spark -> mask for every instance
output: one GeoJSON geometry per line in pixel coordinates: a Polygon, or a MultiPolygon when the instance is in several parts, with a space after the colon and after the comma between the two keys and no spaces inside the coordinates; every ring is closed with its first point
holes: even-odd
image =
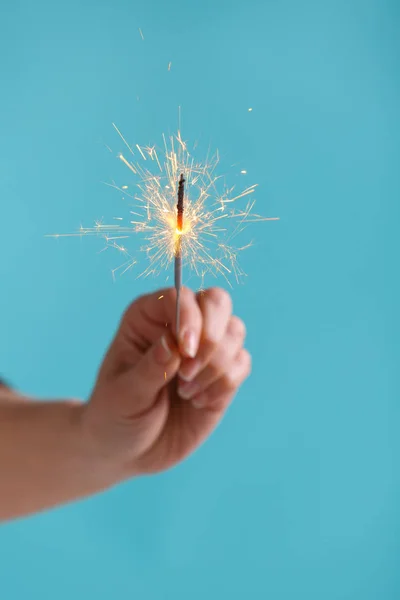
{"type": "Polygon", "coordinates": [[[170,71],[171,70],[172,62],[170,61],[168,65],[168,71],[170,71]]]}
{"type": "Polygon", "coordinates": [[[137,172],[132,164],[128,162],[122,154],[120,154],[119,157],[122,162],[135,174],[137,173],[137,172]]]}
{"type": "Polygon", "coordinates": [[[120,137],[123,141],[132,154],[133,156],[134,154],[134,153],[131,147],[126,140],[118,128],[113,122],[112,124],[114,128],[117,132],[120,137]]]}
{"type": "Polygon", "coordinates": [[[142,150],[138,144],[136,144],[136,146],[142,156],[143,159],[146,160],[146,158],[142,150]]]}
{"type": "Polygon", "coordinates": [[[248,107],[248,112],[252,112],[253,110],[254,109],[250,107],[249,109],[248,107]]]}
{"type": "Polygon", "coordinates": [[[164,296],[165,295],[160,295],[158,298],[158,300],[162,299],[164,296]]]}
{"type": "Polygon", "coordinates": [[[139,28],[139,32],[142,39],[143,41],[145,39],[142,31],[141,28],[139,28]]]}
{"type": "Polygon", "coordinates": [[[241,170],[241,174],[247,174],[247,170],[241,170]]]}
{"type": "Polygon", "coordinates": [[[278,220],[278,217],[265,217],[254,212],[256,183],[240,191],[225,185],[221,176],[217,174],[220,154],[216,153],[204,162],[198,161],[182,137],[180,130],[174,135],[167,137],[163,135],[163,149],[135,144],[136,154],[113,122],[113,127],[132,155],[132,161],[121,154],[116,155],[134,177],[134,191],[127,193],[128,185],[120,186],[113,182],[106,184],[129,198],[126,216],[112,217],[114,224],[97,219],[92,227],[80,227],[76,233],[54,234],[49,237],[74,236],[96,236],[104,241],[106,248],[113,248],[124,257],[123,263],[111,271],[113,278],[139,266],[138,253],[130,250],[129,239],[140,235],[143,242],[140,249],[146,257],[147,265],[137,271],[137,277],[145,277],[169,272],[169,267],[174,261],[178,245],[182,254],[182,263],[185,270],[200,279],[200,289],[204,288],[205,278],[209,276],[217,277],[222,275],[230,285],[233,277],[238,283],[245,274],[240,266],[238,255],[252,244],[244,243],[235,246],[235,240],[250,223],[278,220]],[[185,216],[182,227],[177,227],[177,198],[179,179],[182,174],[185,180],[185,216]],[[119,244],[122,239],[125,245],[119,244]]]}

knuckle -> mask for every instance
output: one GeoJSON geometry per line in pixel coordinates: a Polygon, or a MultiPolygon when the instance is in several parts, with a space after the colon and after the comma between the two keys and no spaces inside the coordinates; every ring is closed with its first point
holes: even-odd
{"type": "MultiPolygon", "coordinates": [[[[122,315],[121,320],[121,325],[130,326],[137,316],[138,311],[142,310],[145,307],[152,295],[153,294],[143,294],[138,296],[135,300],[128,305],[122,315]]],[[[160,293],[164,294],[168,292],[163,290],[160,293]]]]}
{"type": "MultiPolygon", "coordinates": [[[[169,287],[158,291],[155,295],[158,299],[162,298],[162,302],[165,303],[166,311],[169,315],[173,313],[173,309],[175,305],[176,299],[176,292],[173,287],[169,287]]],[[[143,302],[145,302],[152,295],[150,294],[148,295],[142,296],[143,302]]]]}
{"type": "Polygon", "coordinates": [[[218,344],[217,333],[214,329],[210,328],[203,332],[202,339],[201,341],[203,346],[207,349],[207,352],[213,351],[217,348],[218,344]]]}
{"type": "Polygon", "coordinates": [[[225,375],[224,380],[224,386],[226,390],[232,392],[236,390],[237,386],[237,382],[232,373],[228,371],[225,375]]]}
{"type": "Polygon", "coordinates": [[[244,322],[238,317],[234,315],[230,319],[228,327],[228,332],[231,337],[238,338],[243,340],[246,335],[246,328],[244,322]]]}
{"type": "Polygon", "coordinates": [[[131,323],[136,311],[138,304],[139,306],[143,301],[144,296],[138,298],[127,307],[124,311],[120,320],[120,327],[125,329],[126,328],[130,328],[131,323]]]}
{"type": "MultiPolygon", "coordinates": [[[[195,293],[189,288],[185,286],[182,286],[180,293],[181,297],[181,302],[182,302],[186,304],[195,302],[195,293]]],[[[173,289],[174,297],[175,299],[175,292],[173,289]]]]}
{"type": "Polygon", "coordinates": [[[228,292],[222,288],[218,287],[212,287],[207,290],[205,295],[208,300],[212,302],[215,306],[219,308],[231,310],[232,308],[232,301],[230,296],[228,292]]]}
{"type": "Polygon", "coordinates": [[[243,367],[244,378],[248,377],[250,375],[252,367],[252,358],[249,352],[245,349],[244,348],[241,352],[240,360],[243,367]]]}
{"type": "Polygon", "coordinates": [[[168,306],[174,302],[176,298],[176,293],[174,288],[170,287],[167,288],[167,289],[160,291],[162,296],[165,297],[162,299],[167,302],[168,306]]]}
{"type": "Polygon", "coordinates": [[[227,371],[224,376],[225,382],[226,387],[230,390],[234,390],[239,387],[244,380],[248,377],[251,371],[251,357],[250,353],[246,349],[242,349],[239,354],[237,358],[236,368],[232,368],[227,371]]]}

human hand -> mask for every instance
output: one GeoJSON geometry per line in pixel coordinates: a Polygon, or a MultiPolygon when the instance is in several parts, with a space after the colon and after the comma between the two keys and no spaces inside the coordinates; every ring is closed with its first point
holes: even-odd
{"type": "Polygon", "coordinates": [[[175,330],[175,289],[169,289],[141,297],[131,304],[124,315],[117,333],[104,359],[90,400],[82,409],[82,425],[91,442],[91,447],[103,466],[119,473],[119,478],[165,470],[182,460],[206,439],[221,419],[238,388],[250,372],[250,355],[243,347],[245,328],[241,320],[232,314],[232,304],[229,294],[220,288],[211,288],[196,295],[186,287],[181,290],[180,333],[177,344],[171,332],[175,330]]]}

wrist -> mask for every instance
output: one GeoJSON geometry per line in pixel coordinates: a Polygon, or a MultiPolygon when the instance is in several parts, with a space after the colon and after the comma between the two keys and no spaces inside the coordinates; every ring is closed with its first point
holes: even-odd
{"type": "Polygon", "coordinates": [[[71,401],[71,420],[72,426],[84,469],[88,476],[99,490],[109,488],[127,478],[127,474],[123,464],[115,455],[112,446],[107,441],[107,436],[105,431],[103,436],[101,424],[96,425],[96,417],[90,409],[89,403],[76,402],[71,401]]]}
{"type": "Polygon", "coordinates": [[[64,451],[67,464],[64,476],[67,482],[70,478],[71,489],[76,487],[79,496],[91,495],[106,489],[116,483],[115,472],[111,467],[110,461],[104,460],[97,448],[93,443],[84,422],[84,416],[86,404],[79,400],[69,399],[64,401],[54,403],[53,408],[58,410],[58,417],[54,421],[54,430],[57,435],[57,423],[59,424],[60,444],[60,451],[64,451]]]}

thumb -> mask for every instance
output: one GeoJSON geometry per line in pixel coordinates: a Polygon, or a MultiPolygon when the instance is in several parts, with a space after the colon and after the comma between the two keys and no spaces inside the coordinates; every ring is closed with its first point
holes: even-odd
{"type": "Polygon", "coordinates": [[[173,378],[177,374],[181,360],[178,349],[170,335],[163,335],[141,358],[132,369],[120,376],[121,381],[119,383],[121,387],[120,408],[124,416],[135,417],[139,416],[150,409],[154,404],[159,393],[173,378]]]}

